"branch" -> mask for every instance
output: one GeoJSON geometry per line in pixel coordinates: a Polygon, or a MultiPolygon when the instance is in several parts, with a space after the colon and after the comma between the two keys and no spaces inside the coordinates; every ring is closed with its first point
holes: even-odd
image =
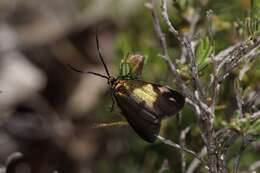
{"type": "Polygon", "coordinates": [[[256,111],[258,112],[253,113],[252,118],[251,116],[252,121],[256,121],[256,120],[260,119],[260,111],[256,111]]]}
{"type": "MultiPolygon", "coordinates": [[[[170,59],[167,47],[166,40],[165,36],[161,29],[158,18],[155,11],[154,6],[154,0],[150,0],[150,2],[146,3],[145,6],[150,10],[152,18],[153,26],[157,39],[159,40],[160,46],[162,50],[163,56],[162,56],[165,61],[170,69],[174,76],[176,81],[176,85],[178,89],[179,89],[183,96],[185,96],[187,101],[187,99],[191,101],[195,108],[195,109],[198,108],[203,111],[206,112],[208,111],[208,107],[204,103],[200,101],[198,97],[196,97],[194,93],[189,89],[182,79],[180,75],[177,71],[177,67],[175,59],[172,60],[170,59]]],[[[202,111],[198,111],[201,113],[196,115],[198,115],[198,119],[201,119],[200,115],[202,114],[202,111]]]]}
{"type": "MultiPolygon", "coordinates": [[[[199,21],[201,16],[200,16],[199,12],[200,14],[200,9],[196,9],[195,13],[190,21],[189,20],[190,24],[189,30],[186,34],[185,32],[186,37],[190,40],[192,40],[194,33],[195,35],[195,30],[199,21]]],[[[180,54],[181,63],[183,64],[187,62],[188,52],[187,54],[187,49],[184,47],[182,47],[181,50],[181,56],[180,54]]]]}
{"type": "MultiPolygon", "coordinates": [[[[193,173],[200,164],[201,162],[197,159],[196,158],[194,159],[193,160],[187,170],[186,173],[193,173]]],[[[203,147],[199,154],[199,158],[200,156],[201,158],[205,156],[207,154],[207,150],[206,147],[203,147]]]]}
{"type": "Polygon", "coordinates": [[[189,154],[195,157],[196,158],[204,165],[207,170],[209,169],[205,161],[193,151],[188,149],[184,146],[180,146],[179,144],[175,143],[172,141],[164,138],[158,135],[157,138],[159,140],[165,144],[173,147],[180,151],[184,151],[189,154]]]}
{"type": "Polygon", "coordinates": [[[250,53],[252,50],[256,51],[255,55],[259,55],[259,51],[256,49],[259,47],[260,43],[260,37],[254,38],[250,37],[250,38],[241,43],[235,47],[234,47],[232,51],[231,51],[225,56],[223,61],[218,65],[217,72],[219,77],[219,81],[217,82],[222,82],[234,69],[235,68],[242,62],[242,60],[246,58],[247,57],[246,55],[250,53]],[[224,65],[226,65],[226,69],[221,76],[220,71],[224,65]]]}
{"type": "Polygon", "coordinates": [[[250,172],[256,171],[259,167],[260,169],[260,160],[255,162],[251,165],[250,164],[250,169],[249,167],[250,172]]]}
{"type": "Polygon", "coordinates": [[[176,38],[181,42],[182,42],[182,38],[179,33],[172,25],[169,19],[167,9],[167,0],[162,0],[161,10],[161,14],[164,21],[167,25],[170,32],[173,33],[176,38]]]}
{"type": "Polygon", "coordinates": [[[174,28],[169,19],[167,11],[167,0],[162,0],[161,10],[161,14],[164,21],[167,25],[170,32],[173,33],[173,34],[181,44],[187,51],[188,57],[190,58],[191,64],[192,77],[194,81],[194,86],[196,88],[194,89],[199,91],[199,97],[204,95],[203,93],[198,74],[198,69],[196,63],[196,59],[192,49],[189,37],[179,34],[179,32],[174,28]]]}
{"type": "Polygon", "coordinates": [[[240,116],[240,118],[244,118],[243,107],[243,100],[241,94],[241,89],[239,85],[239,81],[238,80],[234,80],[234,87],[236,99],[239,112],[240,116]]]}
{"type": "Polygon", "coordinates": [[[166,159],[165,159],[162,164],[161,167],[158,172],[161,173],[162,173],[166,170],[169,169],[169,161],[166,159]]]}
{"type": "Polygon", "coordinates": [[[217,69],[218,63],[214,58],[215,54],[215,50],[214,37],[213,39],[214,34],[212,26],[212,20],[214,13],[212,10],[208,10],[206,13],[207,17],[208,29],[208,36],[210,41],[210,45],[213,49],[212,53],[209,56],[212,62],[213,67],[213,71],[211,75],[211,81],[209,85],[210,86],[212,86],[212,93],[211,100],[212,102],[210,107],[211,111],[211,119],[214,120],[215,114],[215,109],[217,101],[217,97],[219,93],[220,86],[218,82],[217,69]]]}
{"type": "Polygon", "coordinates": [[[119,127],[128,125],[129,124],[125,121],[116,121],[118,122],[103,123],[98,123],[92,126],[91,128],[95,128],[93,129],[100,128],[106,128],[115,127],[119,127]]]}
{"type": "MultiPolygon", "coordinates": [[[[186,127],[185,129],[181,131],[180,139],[180,143],[182,147],[186,145],[186,136],[189,131],[190,131],[190,127],[186,127]]],[[[185,152],[181,152],[182,169],[182,172],[184,173],[184,172],[186,168],[186,167],[185,152]]]]}
{"type": "MultiPolygon", "coordinates": [[[[160,43],[162,49],[163,55],[164,60],[166,61],[170,68],[175,78],[177,87],[181,89],[181,93],[186,97],[186,101],[193,105],[197,113],[199,124],[201,130],[202,138],[207,147],[208,159],[208,163],[210,172],[217,172],[217,165],[218,159],[216,155],[216,147],[214,137],[214,131],[213,127],[214,117],[213,115],[214,111],[210,111],[209,107],[202,101],[202,97],[204,100],[204,94],[201,86],[200,85],[200,81],[198,75],[198,71],[193,51],[190,45],[190,41],[187,37],[180,35],[178,31],[173,27],[170,21],[167,13],[167,9],[166,0],[162,0],[161,12],[163,20],[167,25],[170,32],[175,36],[182,46],[186,48],[191,63],[191,67],[193,82],[193,89],[195,90],[190,90],[182,80],[178,72],[177,71],[176,60],[171,61],[169,55],[167,48],[166,41],[165,37],[161,30],[157,16],[154,9],[154,0],[151,0],[151,2],[147,4],[148,9],[150,9],[152,16],[155,33],[160,43]]],[[[169,145],[173,146],[180,149],[180,146],[172,143],[167,140],[163,141],[169,145]]],[[[216,87],[216,96],[219,87],[216,87]]]]}
{"type": "Polygon", "coordinates": [[[242,68],[239,73],[239,80],[242,80],[247,71],[251,69],[250,68],[253,63],[250,63],[255,60],[259,57],[260,57],[260,51],[256,52],[258,51],[252,51],[254,52],[250,51],[252,52],[250,53],[245,57],[246,61],[244,66],[242,68]]]}
{"type": "Polygon", "coordinates": [[[196,99],[194,95],[186,85],[183,80],[182,80],[180,75],[177,71],[177,65],[175,61],[176,60],[171,61],[168,51],[167,46],[165,35],[162,31],[160,26],[158,18],[154,8],[154,0],[149,0],[151,1],[145,4],[148,9],[150,10],[152,18],[153,26],[156,36],[160,44],[161,49],[163,54],[162,58],[164,59],[167,64],[169,68],[173,74],[176,80],[176,84],[178,88],[183,95],[191,100],[196,104],[199,104],[197,99],[196,99]]]}
{"type": "Polygon", "coordinates": [[[248,146],[252,141],[253,140],[249,138],[251,137],[245,136],[243,136],[243,140],[239,150],[239,152],[234,161],[233,170],[234,168],[234,173],[237,173],[240,162],[241,157],[243,153],[248,146]]]}

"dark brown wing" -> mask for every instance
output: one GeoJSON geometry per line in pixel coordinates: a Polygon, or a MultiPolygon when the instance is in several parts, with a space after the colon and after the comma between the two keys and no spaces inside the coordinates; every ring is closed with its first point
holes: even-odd
{"type": "Polygon", "coordinates": [[[116,93],[121,93],[124,95],[126,95],[133,100],[138,103],[143,104],[143,107],[154,114],[159,118],[164,118],[162,117],[173,115],[180,111],[184,105],[185,101],[184,97],[178,92],[171,89],[166,86],[154,84],[139,80],[123,80],[124,85],[120,86],[116,93]]]}
{"type": "Polygon", "coordinates": [[[165,116],[174,115],[180,111],[184,105],[185,101],[184,97],[178,92],[171,89],[165,86],[159,85],[154,84],[153,86],[156,93],[158,93],[158,96],[155,102],[154,103],[154,107],[156,111],[157,109],[158,115],[162,118],[165,116]]]}
{"type": "Polygon", "coordinates": [[[114,89],[114,95],[116,99],[118,105],[121,109],[123,114],[129,123],[140,137],[149,142],[155,141],[160,129],[160,122],[162,118],[168,115],[173,115],[177,113],[184,105],[185,101],[183,96],[179,93],[165,86],[154,84],[139,80],[120,80],[114,89]]]}
{"type": "Polygon", "coordinates": [[[129,97],[125,96],[115,95],[116,101],[122,112],[122,113],[130,125],[139,136],[148,142],[154,142],[156,139],[156,135],[158,135],[160,128],[160,119],[154,114],[145,109],[143,105],[134,101],[134,100],[129,97]]]}

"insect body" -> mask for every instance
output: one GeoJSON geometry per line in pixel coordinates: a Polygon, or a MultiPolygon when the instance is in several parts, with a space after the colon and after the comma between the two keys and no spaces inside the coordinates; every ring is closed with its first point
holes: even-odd
{"type": "MultiPolygon", "coordinates": [[[[161,85],[154,84],[137,79],[131,79],[130,75],[120,76],[117,78],[112,77],[109,73],[106,65],[103,59],[99,46],[97,35],[96,36],[97,47],[100,59],[104,66],[107,75],[100,74],[93,72],[87,72],[107,79],[109,87],[112,91],[113,96],[118,106],[121,110],[123,115],[126,119],[130,125],[139,136],[148,142],[153,142],[156,140],[156,136],[159,134],[161,119],[167,116],[173,115],[180,111],[180,109],[184,106],[185,100],[183,96],[179,93],[165,86],[161,85]]],[[[75,71],[82,72],[78,70],[73,68],[75,71]]]]}
{"type": "Polygon", "coordinates": [[[184,103],[184,98],[177,92],[170,89],[165,86],[150,83],[139,80],[116,80],[114,85],[112,85],[113,94],[116,100],[117,104],[121,110],[126,119],[133,128],[137,134],[145,140],[149,142],[154,142],[156,139],[156,135],[158,135],[160,128],[161,119],[168,115],[174,115],[183,107],[184,103]]]}

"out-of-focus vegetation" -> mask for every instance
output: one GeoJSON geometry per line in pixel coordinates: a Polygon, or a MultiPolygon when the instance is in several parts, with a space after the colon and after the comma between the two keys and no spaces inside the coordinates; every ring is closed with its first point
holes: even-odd
{"type": "MultiPolygon", "coordinates": [[[[48,172],[69,173],[98,172],[102,173],[113,172],[145,172],[178,173],[188,169],[194,159],[191,155],[185,154],[184,162],[181,152],[159,141],[149,144],[136,135],[129,125],[104,126],[106,124],[124,121],[117,106],[111,113],[109,108],[112,104],[110,92],[107,88],[107,81],[94,76],[76,73],[68,68],[66,64],[70,64],[79,69],[106,74],[97,54],[95,36],[96,28],[99,28],[99,39],[102,53],[112,74],[117,77],[121,60],[129,53],[140,53],[146,58],[142,76],[142,80],[169,86],[176,89],[176,83],[163,58],[161,50],[153,28],[152,18],[147,6],[148,1],[130,0],[65,0],[55,1],[47,0],[43,1],[37,0],[0,0],[0,6],[0,161],[0,172],[8,171],[18,173],[23,172],[44,173],[48,172]]],[[[213,53],[217,54],[221,51],[231,46],[244,41],[253,36],[259,37],[260,2],[256,0],[220,0],[216,1],[204,0],[169,0],[168,9],[170,20],[176,29],[183,34],[188,34],[195,15],[199,16],[191,38],[199,70],[199,75],[204,87],[208,87],[213,67],[209,55],[213,53]],[[206,16],[210,9],[213,13],[210,21],[206,16]]],[[[260,63],[258,46],[258,53],[252,61],[244,61],[230,73],[221,86],[216,106],[214,128],[218,130],[224,128],[233,129],[241,134],[247,134],[258,138],[244,148],[242,136],[233,141],[232,146],[229,150],[227,161],[229,170],[233,167],[238,155],[241,155],[238,172],[253,172],[253,166],[259,165],[254,171],[260,171],[260,142],[259,138],[260,118],[251,123],[250,113],[246,112],[245,117],[241,119],[236,96],[239,92],[242,100],[249,100],[254,96],[254,102],[250,111],[259,112],[260,104],[260,63]],[[241,70],[246,63],[248,67],[242,75],[241,70]]],[[[186,104],[180,115],[163,120],[160,135],[172,140],[179,144],[184,143],[186,147],[200,154],[204,145],[194,108],[186,104]],[[184,140],[181,136],[182,132],[189,127],[184,140]]],[[[168,30],[160,15],[160,0],[156,5],[161,27],[166,36],[169,53],[171,58],[177,60],[178,71],[187,85],[192,85],[191,72],[187,57],[183,56],[181,46],[177,40],[168,30]]],[[[200,165],[193,171],[199,173],[207,171],[200,165]]]]}

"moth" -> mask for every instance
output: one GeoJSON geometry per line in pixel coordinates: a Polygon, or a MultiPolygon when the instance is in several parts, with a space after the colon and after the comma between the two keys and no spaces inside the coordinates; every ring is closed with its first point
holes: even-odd
{"type": "MultiPolygon", "coordinates": [[[[153,142],[157,139],[157,135],[159,134],[161,124],[161,120],[166,117],[177,114],[183,107],[185,103],[185,98],[178,92],[173,90],[166,86],[152,83],[141,80],[138,77],[140,76],[142,67],[143,65],[142,60],[139,59],[141,55],[130,55],[133,56],[129,58],[127,64],[130,64],[133,68],[130,67],[130,73],[122,75],[121,73],[118,77],[111,76],[109,72],[103,57],[99,45],[99,41],[96,33],[96,41],[99,58],[101,61],[105,69],[106,75],[94,72],[85,72],[87,73],[95,75],[106,79],[109,87],[112,91],[113,104],[115,99],[118,106],[121,110],[122,114],[133,129],[141,138],[148,142],[153,142]]],[[[78,72],[84,72],[75,68],[71,67],[74,70],[78,72]]]]}

